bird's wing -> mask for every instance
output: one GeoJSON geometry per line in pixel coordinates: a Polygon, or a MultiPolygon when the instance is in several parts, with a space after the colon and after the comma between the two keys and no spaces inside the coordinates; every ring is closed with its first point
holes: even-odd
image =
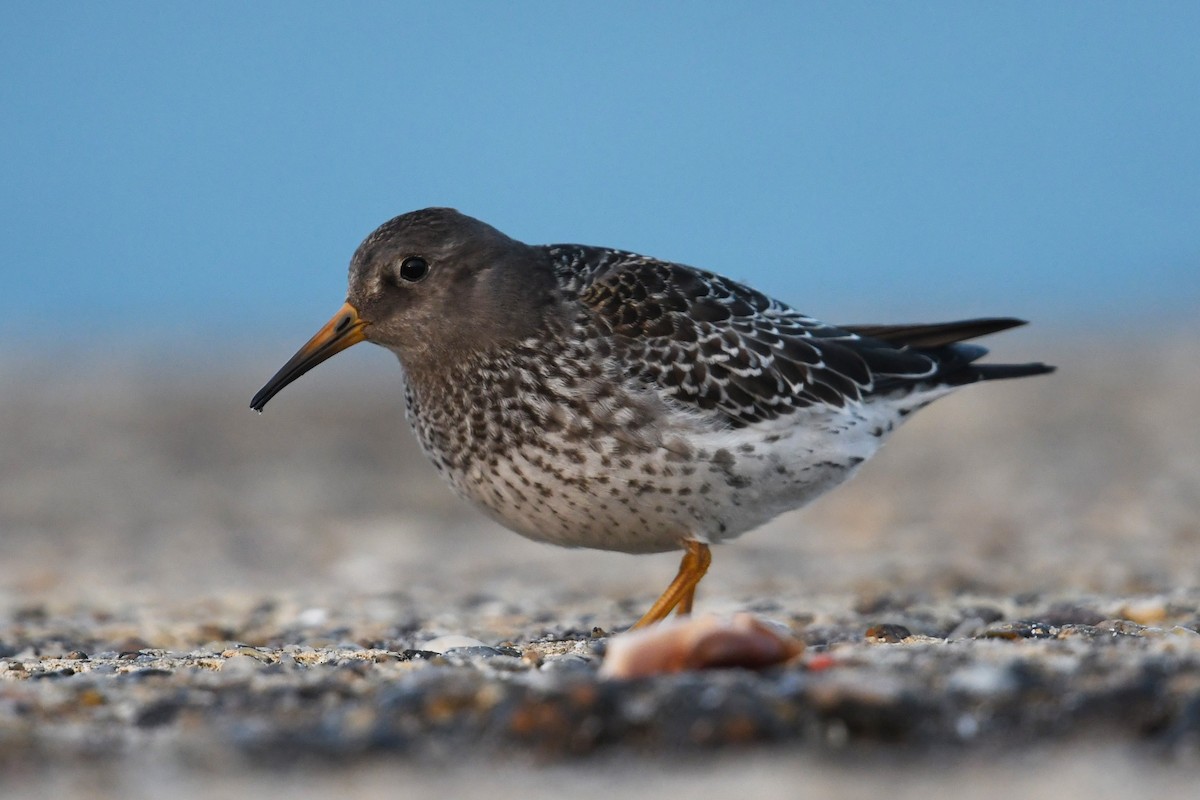
{"type": "Polygon", "coordinates": [[[578,296],[636,376],[683,404],[723,413],[734,426],[767,421],[804,407],[819,405],[840,408],[863,399],[881,378],[917,381],[938,372],[936,357],[825,324],[746,286],[714,274],[681,265],[608,250],[580,287],[578,296]]]}

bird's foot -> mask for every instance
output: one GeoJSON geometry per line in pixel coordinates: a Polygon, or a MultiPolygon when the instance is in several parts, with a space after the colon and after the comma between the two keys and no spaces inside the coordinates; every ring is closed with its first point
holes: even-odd
{"type": "Polygon", "coordinates": [[[686,540],[685,545],[686,549],[677,574],[673,581],[645,614],[630,629],[640,629],[664,619],[675,609],[681,615],[691,614],[696,587],[707,571],[711,562],[711,551],[707,544],[693,540],[686,540]]]}

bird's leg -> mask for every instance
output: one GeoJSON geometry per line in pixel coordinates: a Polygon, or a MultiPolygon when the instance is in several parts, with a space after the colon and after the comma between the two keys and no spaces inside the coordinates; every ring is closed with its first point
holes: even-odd
{"type": "MultiPolygon", "coordinates": [[[[691,584],[680,598],[675,610],[676,616],[685,616],[690,615],[692,611],[696,588],[700,580],[706,572],[711,560],[711,554],[707,546],[699,545],[705,549],[703,550],[689,548],[684,557],[684,561],[701,562],[688,565],[687,569],[699,569],[700,573],[695,582],[691,584]]],[[[681,573],[686,566],[681,563],[681,573]]]]}
{"type": "Polygon", "coordinates": [[[694,540],[685,541],[686,550],[675,578],[647,612],[633,625],[632,629],[641,628],[662,620],[677,606],[681,614],[690,613],[696,586],[705,575],[711,562],[711,552],[708,545],[694,540]]]}
{"type": "Polygon", "coordinates": [[[686,616],[691,614],[693,606],[696,585],[694,583],[681,598],[675,609],[676,616],[686,616]]]}

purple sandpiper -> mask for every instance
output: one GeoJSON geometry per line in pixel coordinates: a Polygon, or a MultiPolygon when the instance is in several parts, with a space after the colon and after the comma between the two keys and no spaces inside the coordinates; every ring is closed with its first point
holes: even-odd
{"type": "Polygon", "coordinates": [[[790,509],[798,508],[850,477],[910,413],[967,383],[1048,373],[1054,368],[1040,363],[978,364],[986,349],[963,341],[1021,325],[1016,318],[989,318],[921,325],[827,325],[742,284],[713,273],[624,251],[579,245],[527,245],[452,209],[431,208],[397,216],[371,233],[352,256],[346,305],[255,394],[251,406],[259,411],[277,392],[313,367],[357,342],[370,341],[394,351],[403,367],[407,416],[425,453],[456,491],[499,522],[531,539],[560,545],[640,553],[685,550],[677,577],[636,625],[691,611],[695,589],[711,561],[709,545],[730,540],[790,509]]]}

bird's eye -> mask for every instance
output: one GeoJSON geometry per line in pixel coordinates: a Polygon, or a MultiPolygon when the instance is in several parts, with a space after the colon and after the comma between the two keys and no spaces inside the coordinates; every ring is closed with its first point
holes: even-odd
{"type": "Polygon", "coordinates": [[[425,278],[429,271],[429,266],[426,260],[417,256],[411,256],[404,259],[401,264],[399,270],[399,275],[404,281],[411,282],[417,282],[425,278]]]}

